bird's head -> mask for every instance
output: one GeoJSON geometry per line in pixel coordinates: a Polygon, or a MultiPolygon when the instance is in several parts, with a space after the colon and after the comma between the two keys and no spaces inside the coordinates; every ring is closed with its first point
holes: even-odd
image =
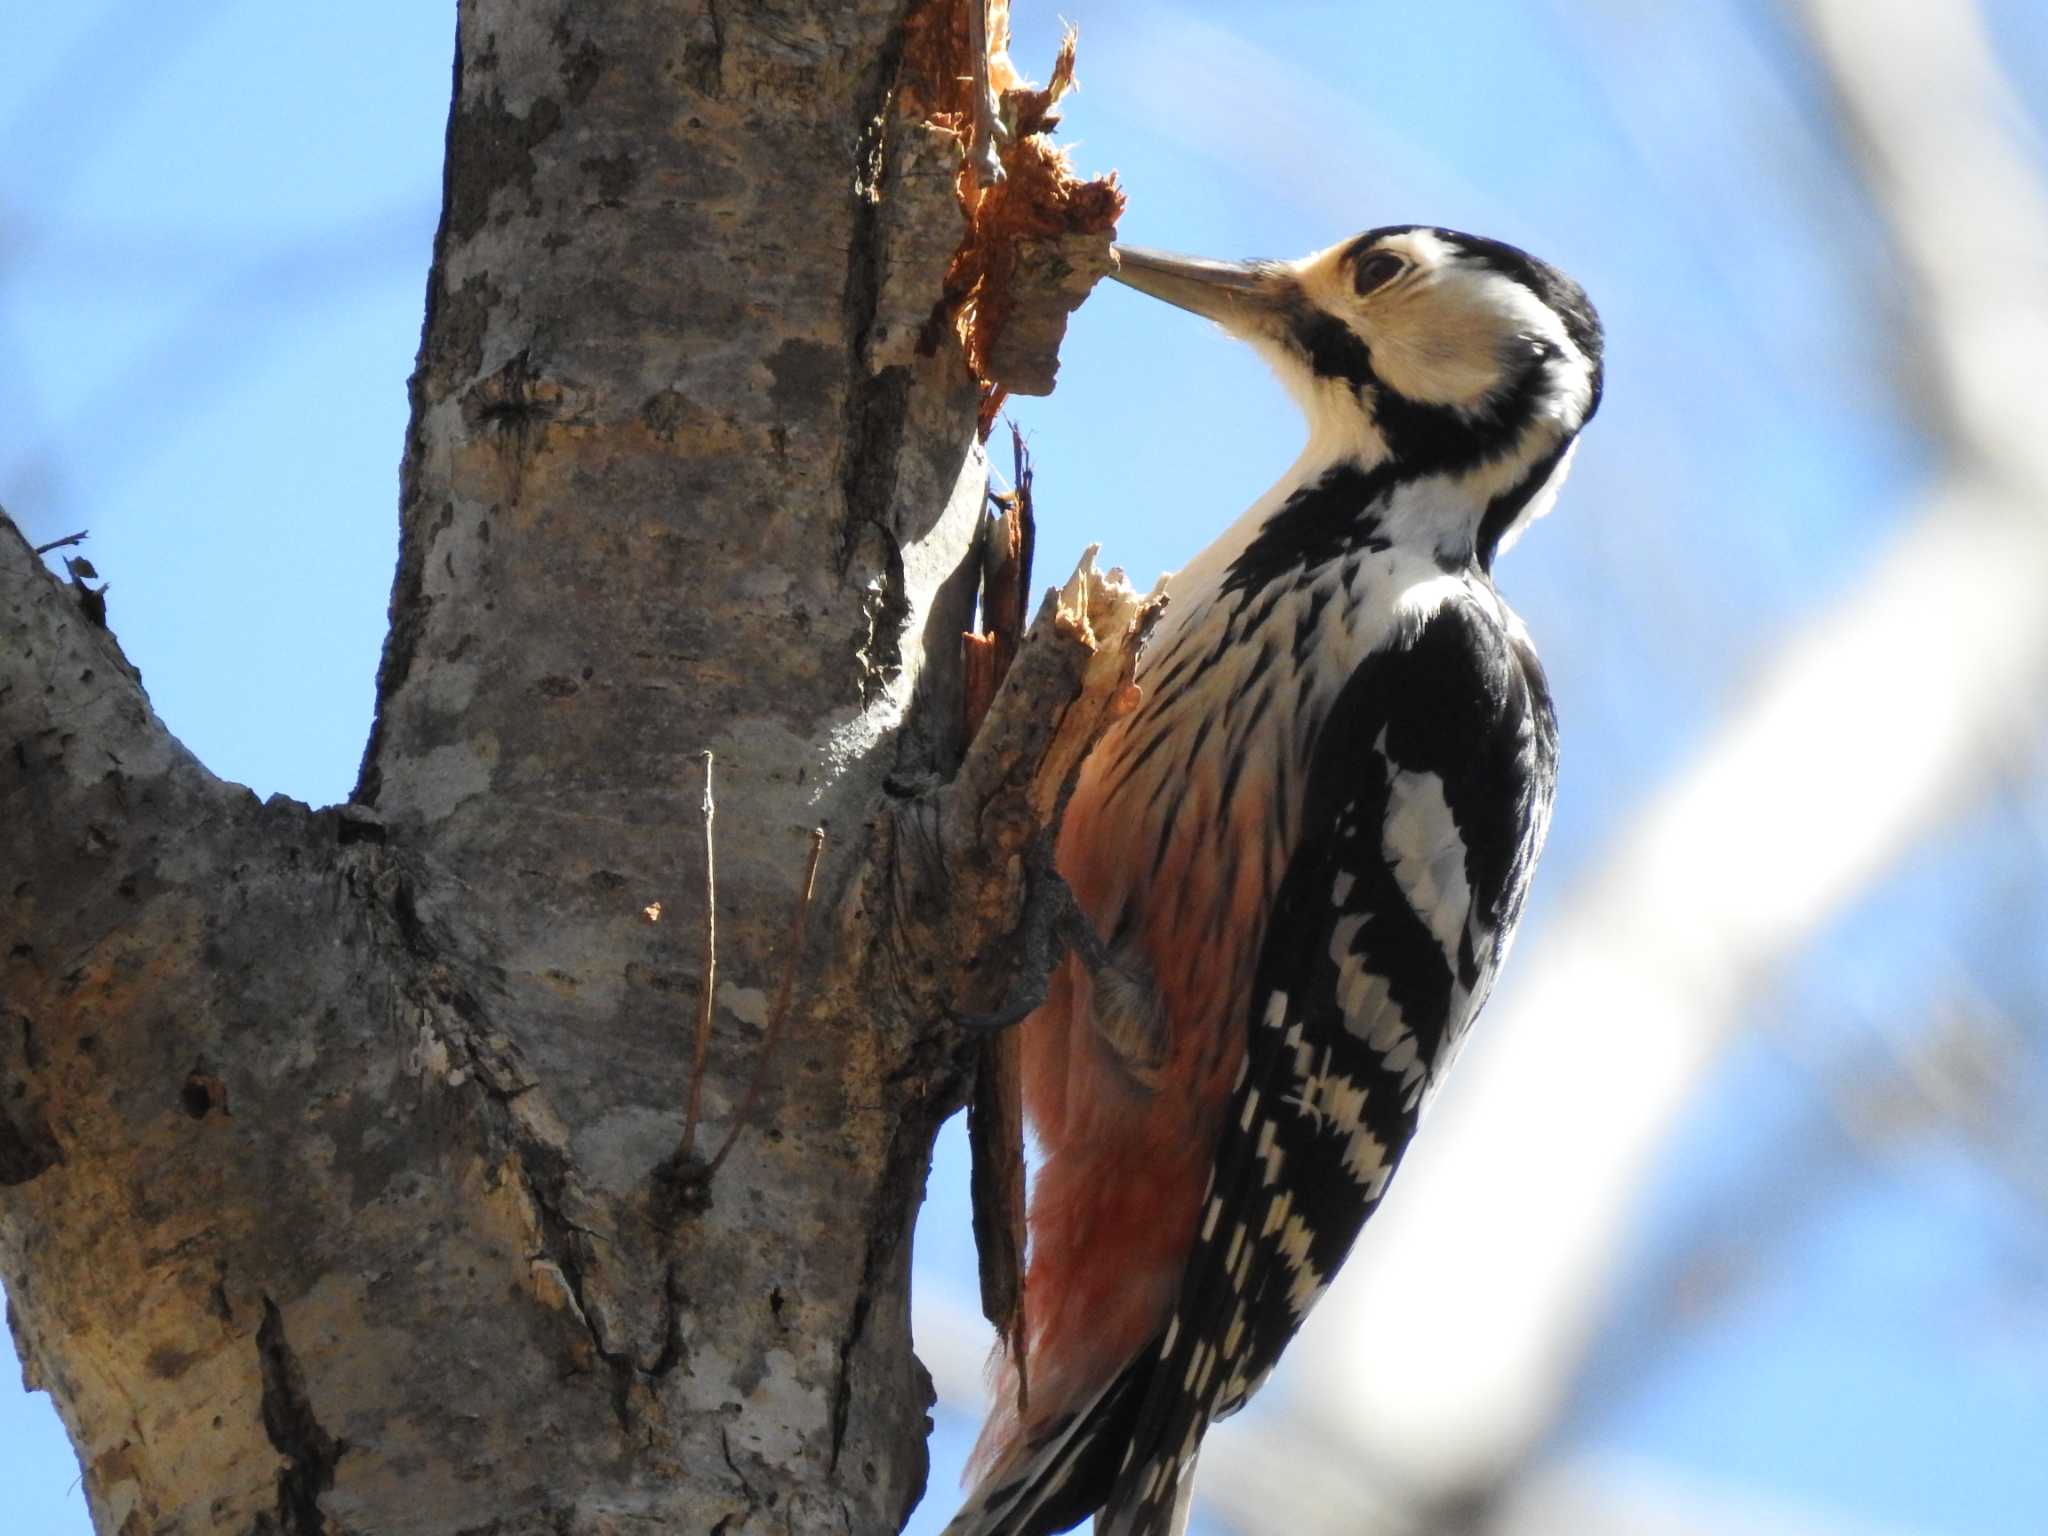
{"type": "MultiPolygon", "coordinates": [[[[1562,272],[1512,246],[1440,228],[1402,225],[1375,229],[1296,261],[1217,262],[1119,246],[1116,277],[1128,286],[1215,321],[1267,357],[1308,415],[1312,452],[1353,458],[1369,468],[1385,465],[1405,479],[1436,477],[1465,484],[1482,502],[1507,493],[1543,471],[1508,521],[1516,527],[1541,511],[1536,492],[1553,492],[1573,440],[1598,407],[1602,383],[1601,323],[1582,289],[1562,272]]],[[[1485,560],[1510,528],[1501,527],[1482,543],[1485,560]]]]}

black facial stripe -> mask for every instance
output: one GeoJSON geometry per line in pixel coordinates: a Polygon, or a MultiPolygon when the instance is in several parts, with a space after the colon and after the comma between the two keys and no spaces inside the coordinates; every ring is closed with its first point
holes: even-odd
{"type": "Polygon", "coordinates": [[[1374,419],[1393,457],[1421,473],[1458,473],[1503,456],[1514,446],[1542,400],[1543,366],[1533,358],[1519,371],[1512,385],[1489,402],[1484,415],[1469,416],[1456,408],[1420,403],[1382,386],[1373,400],[1374,419]]]}
{"type": "Polygon", "coordinates": [[[1572,444],[1567,441],[1533,465],[1520,480],[1490,500],[1479,522],[1475,539],[1475,553],[1481,569],[1490,571],[1501,539],[1556,470],[1572,444]]]}
{"type": "Polygon", "coordinates": [[[1286,330],[1319,378],[1341,381],[1370,395],[1375,422],[1387,444],[1391,459],[1401,464],[1405,477],[1460,472],[1501,456],[1513,446],[1542,398],[1544,351],[1533,348],[1508,389],[1492,398],[1479,413],[1416,401],[1393,390],[1375,372],[1369,346],[1347,324],[1303,300],[1290,308],[1285,317],[1286,330]]]}
{"type": "Polygon", "coordinates": [[[1286,312],[1286,329],[1306,357],[1314,373],[1320,378],[1342,380],[1357,388],[1380,388],[1380,382],[1374,371],[1369,347],[1348,325],[1303,299],[1286,312]]]}

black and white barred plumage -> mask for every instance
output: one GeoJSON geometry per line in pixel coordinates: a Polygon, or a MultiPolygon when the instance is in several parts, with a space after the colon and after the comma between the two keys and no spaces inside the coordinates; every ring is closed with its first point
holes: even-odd
{"type": "Polygon", "coordinates": [[[1289,475],[1170,583],[1168,614],[1137,674],[1145,700],[1091,755],[1061,834],[1060,866],[1112,952],[1104,974],[1069,964],[1046,1007],[1024,1025],[1027,1103],[1046,1155],[1032,1204],[1030,1418],[993,1421],[982,1446],[987,1468],[948,1536],[1039,1536],[1099,1511],[1100,1536],[1168,1536],[1182,1528],[1202,1433],[1256,1390],[1333,1276],[1377,1202],[1505,956],[1548,825],[1558,756],[1554,713],[1536,654],[1490,579],[1494,556],[1553,501],[1600,391],[1601,330],[1577,285],[1514,248],[1439,229],[1381,228],[1297,263],[1217,264],[1123,251],[1123,281],[1215,319],[1266,354],[1305,407],[1311,441],[1289,475]],[[1116,1203],[1134,1182],[1146,1199],[1116,1203]]]}

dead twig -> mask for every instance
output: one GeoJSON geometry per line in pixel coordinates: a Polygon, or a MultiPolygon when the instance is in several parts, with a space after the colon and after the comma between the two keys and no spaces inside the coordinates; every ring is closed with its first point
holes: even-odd
{"type": "MultiPolygon", "coordinates": [[[[983,1040],[977,1050],[975,1082],[968,1109],[972,1218],[979,1260],[982,1309],[1002,1340],[1016,1370],[1018,1413],[1028,1411],[1024,1266],[1027,1239],[1020,1045],[1014,1029],[1000,1029],[983,1040]]],[[[990,495],[1001,511],[986,525],[982,564],[981,634],[963,635],[967,675],[965,735],[970,740],[977,733],[1016,654],[1025,625],[1035,539],[1031,462],[1020,431],[1012,422],[1013,484],[1007,495],[990,495]]]]}
{"type": "Polygon", "coordinates": [[[714,815],[714,754],[708,750],[703,753],[704,781],[702,804],[705,881],[704,914],[705,953],[700,1005],[679,1162],[686,1167],[693,1157],[700,1114],[703,1080],[706,1072],[715,1001],[716,957],[714,815]]]}
{"type": "Polygon", "coordinates": [[[89,530],[81,530],[77,532],[34,547],[33,554],[40,556],[60,548],[82,544],[89,536],[89,530]]]}
{"type": "Polygon", "coordinates": [[[792,998],[795,977],[804,948],[817,873],[826,837],[823,827],[812,829],[807,864],[796,907],[778,995],[768,1019],[754,1074],[743,1098],[733,1115],[726,1135],[701,1177],[708,1183],[734,1147],[767,1082],[773,1055],[787,1018],[792,998]]]}
{"type": "Polygon", "coordinates": [[[1032,465],[1021,434],[1012,422],[1014,485],[1007,494],[990,490],[987,498],[998,511],[983,524],[981,545],[980,632],[962,634],[964,682],[963,742],[973,740],[1011,663],[1026,626],[1036,529],[1032,503],[1032,465]]]}

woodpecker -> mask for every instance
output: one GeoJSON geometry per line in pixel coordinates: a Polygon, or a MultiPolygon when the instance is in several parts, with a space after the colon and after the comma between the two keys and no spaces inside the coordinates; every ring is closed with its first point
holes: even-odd
{"type": "Polygon", "coordinates": [[[1266,357],[1307,417],[1307,445],[1283,478],[1167,583],[1168,607],[1135,673],[1143,697],[1086,759],[1056,842],[1056,864],[1101,942],[1098,956],[1064,958],[1041,1006],[1020,1024],[1025,1106],[1042,1158],[1030,1191],[1024,1346],[1030,1388],[1020,1411],[1012,1361],[976,1451],[977,1482],[946,1536],[1044,1536],[1097,1514],[1097,1536],[1173,1536],[1184,1528],[1202,1434],[1260,1386],[1373,1212],[1504,959],[1550,822],[1558,747],[1553,703],[1526,630],[1493,586],[1494,559],[1552,505],[1602,390],[1602,327],[1579,285],[1508,244],[1430,226],[1380,227],[1297,261],[1216,262],[1118,246],[1119,281],[1216,323],[1266,357]]]}

